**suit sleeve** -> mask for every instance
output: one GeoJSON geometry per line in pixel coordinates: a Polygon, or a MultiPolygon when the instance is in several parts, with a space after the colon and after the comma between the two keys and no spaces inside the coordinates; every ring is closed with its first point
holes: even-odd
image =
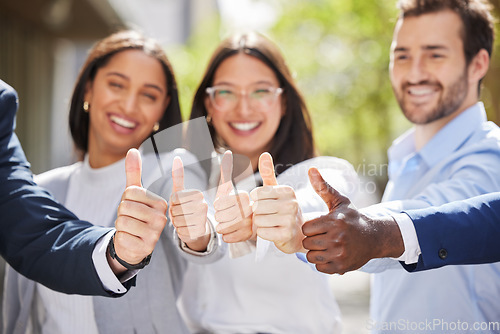
{"type": "Polygon", "coordinates": [[[102,286],[94,267],[92,259],[92,252],[96,243],[109,229],[94,226],[87,222],[81,221],[53,199],[51,195],[33,182],[29,164],[26,159],[19,142],[13,131],[15,127],[15,116],[17,109],[17,93],[0,79],[0,254],[15,270],[32,279],[60,292],[109,296],[102,286]]]}
{"type": "Polygon", "coordinates": [[[407,271],[418,271],[441,267],[446,265],[490,263],[500,261],[500,193],[492,193],[475,197],[465,201],[452,202],[442,206],[419,210],[411,210],[404,212],[413,220],[421,250],[421,254],[417,263],[409,265],[402,264],[407,271]]]}

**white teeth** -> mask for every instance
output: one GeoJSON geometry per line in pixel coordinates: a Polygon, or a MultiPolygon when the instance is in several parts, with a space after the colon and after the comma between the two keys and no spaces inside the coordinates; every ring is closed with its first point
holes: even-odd
{"type": "Polygon", "coordinates": [[[259,123],[261,122],[241,122],[235,123],[237,122],[233,122],[229,124],[238,130],[243,131],[247,131],[252,130],[261,124],[259,123]]]}
{"type": "Polygon", "coordinates": [[[417,89],[413,88],[409,90],[409,93],[413,95],[420,96],[430,94],[434,92],[434,90],[429,88],[423,89],[417,89]]]}
{"type": "Polygon", "coordinates": [[[116,116],[115,115],[111,115],[110,118],[113,122],[123,127],[131,129],[135,127],[136,125],[135,123],[124,119],[116,116]]]}

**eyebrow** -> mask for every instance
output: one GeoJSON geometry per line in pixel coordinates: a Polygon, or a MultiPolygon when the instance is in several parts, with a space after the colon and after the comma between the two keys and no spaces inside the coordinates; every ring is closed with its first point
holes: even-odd
{"type": "Polygon", "coordinates": [[[220,81],[222,82],[215,83],[215,81],[213,85],[216,86],[222,85],[231,86],[235,86],[235,85],[229,82],[224,81],[220,81]]]}
{"type": "MultiPolygon", "coordinates": [[[[216,86],[223,85],[235,87],[241,87],[233,83],[225,81],[222,81],[215,84],[214,85],[216,86]]],[[[260,84],[266,84],[273,85],[275,84],[268,80],[260,80],[255,82],[254,82],[249,85],[250,86],[260,84]]]]}
{"type": "Polygon", "coordinates": [[[449,48],[447,46],[443,45],[429,45],[422,48],[425,50],[448,50],[449,48]]]}
{"type": "MultiPolygon", "coordinates": [[[[422,47],[420,48],[426,51],[441,50],[448,50],[449,48],[443,45],[426,45],[422,47]]],[[[405,47],[396,47],[393,52],[405,52],[409,51],[409,48],[405,47]]]]}
{"type": "MultiPolygon", "coordinates": [[[[105,75],[107,76],[118,76],[128,81],[130,81],[130,78],[127,76],[121,73],[117,72],[110,72],[105,75]]],[[[155,84],[147,83],[144,86],[158,90],[159,92],[163,94],[164,92],[164,90],[159,86],[155,84]]]]}

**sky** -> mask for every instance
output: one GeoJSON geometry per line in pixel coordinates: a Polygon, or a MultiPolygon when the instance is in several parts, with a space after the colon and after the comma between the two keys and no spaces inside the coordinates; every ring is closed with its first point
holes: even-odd
{"type": "Polygon", "coordinates": [[[249,0],[218,0],[218,4],[220,8],[221,15],[221,19],[228,29],[232,31],[245,30],[255,30],[264,31],[268,28],[275,22],[279,15],[279,7],[277,1],[249,0]]]}

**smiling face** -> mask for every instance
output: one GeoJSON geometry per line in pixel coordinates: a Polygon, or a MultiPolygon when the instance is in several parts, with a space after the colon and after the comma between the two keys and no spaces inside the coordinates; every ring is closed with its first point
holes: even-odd
{"type": "Polygon", "coordinates": [[[268,92],[279,88],[279,82],[273,71],[259,59],[242,53],[238,54],[230,57],[223,61],[215,72],[213,83],[213,87],[221,87],[225,89],[220,92],[226,94],[232,92],[239,96],[238,102],[231,108],[221,109],[214,105],[208,96],[205,99],[205,105],[217,134],[234,153],[247,156],[255,167],[260,154],[269,149],[274,136],[279,126],[282,117],[284,113],[281,101],[281,95],[277,94],[275,98],[269,100],[263,109],[256,100],[262,92],[268,92]]]}
{"type": "Polygon", "coordinates": [[[469,68],[466,63],[461,35],[462,23],[459,16],[451,10],[444,10],[439,12],[407,17],[398,21],[394,34],[391,50],[390,75],[391,81],[395,95],[402,110],[407,119],[416,124],[428,124],[435,121],[452,117],[477,102],[477,81],[469,80],[469,68]]]}
{"type": "Polygon", "coordinates": [[[130,148],[138,148],[151,133],[156,122],[160,120],[168,104],[166,78],[161,63],[156,59],[138,50],[126,50],[113,55],[105,66],[99,68],[93,81],[88,85],[85,95],[85,100],[90,104],[89,113],[90,120],[88,146],[89,161],[92,167],[101,167],[122,159],[130,148]]]}

